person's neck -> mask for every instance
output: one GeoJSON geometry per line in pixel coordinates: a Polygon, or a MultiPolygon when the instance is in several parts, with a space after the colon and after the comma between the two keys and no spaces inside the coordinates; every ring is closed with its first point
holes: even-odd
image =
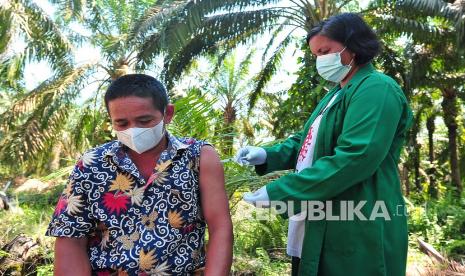
{"type": "Polygon", "coordinates": [[[347,75],[340,83],[341,88],[342,88],[347,84],[360,68],[362,66],[353,66],[347,75]]]}
{"type": "Polygon", "coordinates": [[[150,159],[155,157],[159,157],[162,152],[167,148],[168,144],[168,138],[166,134],[165,132],[165,134],[158,145],[157,145],[151,149],[139,154],[133,150],[132,149],[128,149],[128,153],[130,158],[134,161],[139,160],[145,160],[150,159]]]}

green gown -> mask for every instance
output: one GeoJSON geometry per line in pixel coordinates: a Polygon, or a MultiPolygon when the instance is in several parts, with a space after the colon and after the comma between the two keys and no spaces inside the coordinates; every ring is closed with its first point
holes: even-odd
{"type": "Polygon", "coordinates": [[[400,276],[405,275],[408,241],[407,220],[397,167],[402,146],[412,119],[412,114],[405,96],[398,84],[391,78],[375,70],[373,64],[369,63],[359,69],[349,82],[341,89],[339,85],[333,88],[321,101],[301,131],[277,145],[265,148],[267,155],[267,163],[255,167],[257,173],[261,175],[277,170],[294,169],[301,146],[313,121],[337,91],[341,91],[332,105],[324,114],[318,131],[314,155],[313,166],[298,173],[290,173],[269,183],[266,188],[271,201],[281,201],[294,207],[294,213],[283,213],[284,218],[299,212],[302,201],[331,201],[333,216],[345,217],[340,211],[340,205],[347,206],[351,200],[354,206],[365,202],[360,211],[367,220],[360,219],[356,214],[353,220],[330,220],[327,213],[326,219],[305,220],[305,234],[299,271],[299,275],[311,276],[316,275],[339,276],[368,276],[387,275],[400,276]]]}

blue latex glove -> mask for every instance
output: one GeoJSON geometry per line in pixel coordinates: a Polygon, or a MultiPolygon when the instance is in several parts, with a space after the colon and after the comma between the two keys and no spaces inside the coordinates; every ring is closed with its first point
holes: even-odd
{"type": "Polygon", "coordinates": [[[240,148],[235,157],[235,162],[236,162],[241,165],[260,165],[265,163],[267,155],[265,150],[264,149],[260,147],[251,146],[247,146],[242,148],[240,148]]]}
{"type": "Polygon", "coordinates": [[[258,190],[252,193],[253,192],[248,192],[243,195],[243,199],[248,203],[253,205],[257,207],[268,208],[270,207],[270,202],[268,194],[265,185],[258,190]]]}

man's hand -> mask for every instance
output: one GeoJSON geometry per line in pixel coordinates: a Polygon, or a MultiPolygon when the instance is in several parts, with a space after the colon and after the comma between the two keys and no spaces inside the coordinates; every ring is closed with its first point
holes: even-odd
{"type": "Polygon", "coordinates": [[[209,146],[205,146],[201,148],[200,165],[200,193],[202,210],[208,226],[209,236],[209,241],[207,250],[205,276],[225,276],[229,275],[232,262],[232,247],[233,239],[232,224],[229,209],[229,202],[225,190],[224,175],[224,171],[219,158],[215,150],[209,146]]]}
{"type": "Polygon", "coordinates": [[[235,162],[236,162],[241,165],[260,165],[265,163],[267,155],[265,150],[263,148],[259,147],[249,146],[245,146],[247,147],[240,148],[235,157],[235,162]]]}
{"type": "Polygon", "coordinates": [[[89,258],[87,252],[87,238],[77,238],[57,237],[55,244],[55,250],[54,273],[55,276],[65,276],[69,275],[82,276],[91,276],[91,268],[89,258]]]}

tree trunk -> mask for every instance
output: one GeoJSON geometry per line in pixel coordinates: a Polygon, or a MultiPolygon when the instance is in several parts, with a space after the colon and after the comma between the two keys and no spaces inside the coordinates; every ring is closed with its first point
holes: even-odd
{"type": "Polygon", "coordinates": [[[449,148],[449,158],[451,170],[450,178],[451,177],[452,184],[457,190],[460,193],[462,189],[459,163],[457,149],[457,131],[458,127],[456,118],[458,113],[457,102],[457,91],[452,88],[445,88],[442,90],[443,94],[443,99],[442,103],[443,113],[443,118],[448,130],[449,148]]]}
{"type": "Polygon", "coordinates": [[[428,176],[429,180],[429,186],[428,191],[429,195],[433,198],[437,198],[438,196],[438,191],[436,186],[435,177],[436,170],[434,162],[435,161],[434,144],[435,121],[436,117],[433,113],[432,115],[431,115],[427,118],[426,125],[428,133],[428,144],[429,148],[428,148],[430,168],[427,171],[428,176]]]}
{"type": "Polygon", "coordinates": [[[60,168],[60,162],[63,145],[59,142],[58,142],[53,146],[52,151],[52,155],[49,164],[49,168],[52,173],[60,168]]]}
{"type": "Polygon", "coordinates": [[[232,102],[228,102],[225,107],[223,114],[224,114],[224,125],[225,123],[223,135],[224,134],[222,151],[224,155],[230,156],[233,154],[234,132],[234,124],[236,120],[236,110],[234,106],[233,107],[232,102]]]}
{"type": "Polygon", "coordinates": [[[421,181],[420,176],[420,150],[421,146],[417,141],[417,136],[419,132],[420,126],[420,114],[419,114],[414,118],[414,122],[413,125],[411,129],[410,137],[411,153],[410,151],[414,174],[414,182],[416,189],[417,187],[418,192],[422,191],[421,181]]]}
{"type": "Polygon", "coordinates": [[[120,59],[114,62],[112,68],[114,69],[109,70],[108,73],[109,73],[112,80],[113,81],[122,76],[129,74],[131,71],[130,67],[129,66],[129,62],[124,58],[120,58],[120,59]]]}
{"type": "Polygon", "coordinates": [[[418,192],[421,192],[423,189],[421,185],[420,172],[420,145],[416,143],[415,146],[413,157],[413,165],[415,168],[415,187],[417,188],[418,192]]]}
{"type": "Polygon", "coordinates": [[[409,174],[408,169],[407,162],[401,164],[401,168],[399,169],[401,181],[404,185],[405,196],[409,196],[410,194],[410,185],[409,174]]]}
{"type": "Polygon", "coordinates": [[[421,181],[420,174],[420,151],[421,145],[415,142],[414,154],[413,158],[415,173],[415,186],[419,192],[422,191],[421,181]]]}

